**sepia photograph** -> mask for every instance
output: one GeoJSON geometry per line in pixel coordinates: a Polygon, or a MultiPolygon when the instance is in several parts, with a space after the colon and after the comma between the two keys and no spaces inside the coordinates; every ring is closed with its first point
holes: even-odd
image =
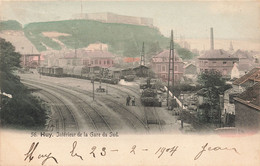
{"type": "Polygon", "coordinates": [[[221,165],[256,165],[260,164],[260,52],[260,3],[256,1],[156,1],[106,1],[70,0],[66,1],[0,1],[0,130],[0,165],[221,165]]]}

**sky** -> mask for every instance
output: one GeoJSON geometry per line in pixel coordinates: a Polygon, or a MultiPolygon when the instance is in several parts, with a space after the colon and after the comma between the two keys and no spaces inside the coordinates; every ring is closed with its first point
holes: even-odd
{"type": "Polygon", "coordinates": [[[161,33],[166,36],[170,36],[171,29],[173,29],[176,36],[182,35],[186,38],[194,38],[196,39],[209,38],[210,27],[214,27],[214,37],[217,39],[240,40],[248,40],[258,42],[260,42],[260,3],[256,1],[252,1],[240,2],[236,1],[222,2],[215,1],[211,2],[199,1],[196,2],[192,1],[179,2],[181,1],[141,1],[97,1],[55,1],[29,2],[20,1],[16,2],[2,1],[1,6],[1,20],[16,20],[24,25],[33,22],[39,22],[71,19],[73,15],[81,12],[81,2],[83,9],[83,13],[108,12],[124,15],[137,16],[153,18],[155,27],[158,27],[161,33]]]}

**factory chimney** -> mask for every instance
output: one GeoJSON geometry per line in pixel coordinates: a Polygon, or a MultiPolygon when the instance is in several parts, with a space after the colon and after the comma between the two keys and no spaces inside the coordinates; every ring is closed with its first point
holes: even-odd
{"type": "Polygon", "coordinates": [[[210,38],[210,42],[211,50],[214,50],[214,41],[213,28],[211,26],[210,31],[210,36],[211,34],[210,38]]]}

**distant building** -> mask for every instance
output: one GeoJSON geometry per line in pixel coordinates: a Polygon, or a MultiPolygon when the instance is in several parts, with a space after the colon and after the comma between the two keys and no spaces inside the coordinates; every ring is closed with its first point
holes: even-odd
{"type": "Polygon", "coordinates": [[[81,66],[82,64],[82,60],[81,58],[73,57],[62,57],[64,58],[59,58],[59,63],[58,63],[60,67],[67,66],[81,66]]]}
{"type": "Polygon", "coordinates": [[[199,57],[198,58],[199,62],[199,66],[200,72],[202,72],[212,70],[216,70],[220,72],[224,77],[230,78],[231,72],[232,69],[234,64],[238,62],[239,60],[238,58],[232,55],[228,52],[221,49],[214,49],[214,43],[213,28],[211,28],[210,31],[210,46],[211,46],[210,50],[206,51],[199,57]]]}
{"type": "Polygon", "coordinates": [[[153,20],[152,18],[138,17],[131,16],[119,15],[114,13],[106,12],[102,12],[100,13],[96,13],[78,14],[74,16],[74,17],[78,19],[94,20],[103,22],[108,23],[119,23],[128,24],[141,25],[148,26],[152,27],[153,25],[153,20]]]}
{"type": "Polygon", "coordinates": [[[250,70],[254,67],[254,57],[251,55],[250,54],[248,51],[237,50],[233,55],[235,57],[239,58],[238,69],[244,73],[244,72],[248,72],[250,70]]]}
{"type": "Polygon", "coordinates": [[[198,57],[199,62],[199,66],[200,72],[212,70],[216,70],[220,72],[223,76],[228,77],[230,77],[232,69],[234,64],[238,62],[239,59],[236,57],[221,49],[217,50],[209,50],[205,52],[205,54],[198,57]]]}
{"type": "Polygon", "coordinates": [[[235,124],[237,128],[248,131],[259,131],[260,129],[260,82],[258,82],[255,84],[237,97],[235,99],[234,97],[235,103],[235,109],[236,115],[235,120],[235,124]]]}
{"type": "MultiPolygon", "coordinates": [[[[156,75],[164,81],[166,82],[168,80],[169,62],[169,50],[165,50],[157,55],[152,57],[151,63],[151,67],[153,71],[154,71],[156,75]]],[[[174,78],[175,82],[179,83],[182,77],[183,77],[184,71],[184,64],[182,60],[179,56],[175,50],[174,55],[174,78]]]]}
{"type": "Polygon", "coordinates": [[[40,65],[40,64],[44,59],[43,55],[42,57],[41,55],[33,44],[25,37],[24,32],[20,31],[17,31],[9,30],[7,31],[1,31],[0,36],[2,38],[11,43],[15,47],[15,51],[20,53],[22,55],[20,61],[21,59],[21,66],[24,67],[34,68],[40,65]]]}
{"type": "Polygon", "coordinates": [[[104,68],[106,68],[113,67],[114,63],[115,55],[109,52],[105,51],[87,51],[82,58],[83,64],[84,65],[92,67],[93,66],[98,66],[104,68]]]}
{"type": "Polygon", "coordinates": [[[236,63],[233,65],[232,71],[231,69],[231,80],[234,79],[236,79],[240,77],[240,73],[236,63]]]}
{"type": "Polygon", "coordinates": [[[185,71],[185,75],[196,75],[197,73],[197,69],[196,65],[190,63],[184,66],[185,71]]]}

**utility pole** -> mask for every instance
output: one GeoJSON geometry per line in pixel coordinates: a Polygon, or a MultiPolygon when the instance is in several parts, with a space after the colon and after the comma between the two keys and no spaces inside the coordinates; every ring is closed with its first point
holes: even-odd
{"type": "Polygon", "coordinates": [[[144,48],[144,42],[143,42],[141,54],[141,58],[140,65],[141,76],[143,76],[143,69],[142,65],[145,66],[145,61],[144,48]]]}
{"type": "Polygon", "coordinates": [[[93,102],[95,97],[94,92],[94,76],[91,80],[91,82],[93,85],[93,102]]]}
{"type": "Polygon", "coordinates": [[[144,48],[144,42],[143,42],[141,54],[141,58],[140,67],[141,65],[145,66],[145,61],[144,48]]]}
{"type": "MultiPolygon", "coordinates": [[[[170,45],[169,60],[168,78],[167,96],[167,106],[169,106],[169,94],[170,90],[169,90],[171,75],[171,71],[172,73],[172,89],[174,86],[174,49],[173,34],[173,30],[171,30],[171,36],[170,45]]],[[[171,97],[174,97],[173,91],[172,94],[173,96],[171,97]]]]}

